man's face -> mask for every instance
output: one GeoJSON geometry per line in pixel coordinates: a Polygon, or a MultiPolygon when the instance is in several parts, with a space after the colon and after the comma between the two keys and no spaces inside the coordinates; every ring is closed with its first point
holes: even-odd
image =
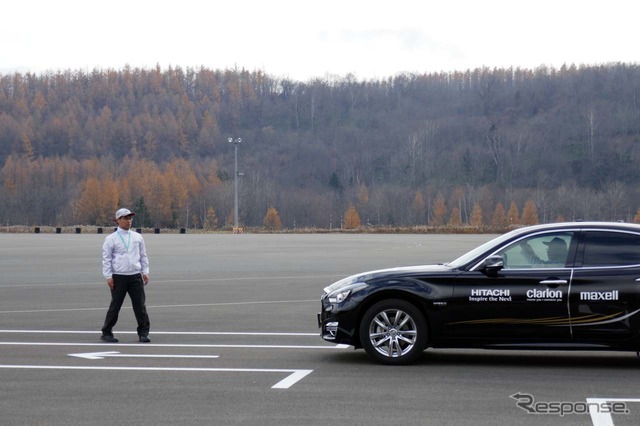
{"type": "Polygon", "coordinates": [[[133,215],[128,215],[130,216],[124,216],[117,220],[117,223],[119,227],[125,230],[129,230],[131,228],[133,219],[133,215]]]}
{"type": "Polygon", "coordinates": [[[549,261],[560,263],[566,261],[567,254],[567,250],[564,244],[553,243],[548,246],[548,257],[549,261]]]}

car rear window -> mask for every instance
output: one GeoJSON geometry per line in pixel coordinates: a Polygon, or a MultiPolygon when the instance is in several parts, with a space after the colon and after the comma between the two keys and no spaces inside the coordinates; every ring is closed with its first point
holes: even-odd
{"type": "Polygon", "coordinates": [[[583,267],[610,266],[620,266],[640,264],[640,235],[628,233],[616,232],[588,231],[586,233],[585,248],[583,262],[583,267]]]}

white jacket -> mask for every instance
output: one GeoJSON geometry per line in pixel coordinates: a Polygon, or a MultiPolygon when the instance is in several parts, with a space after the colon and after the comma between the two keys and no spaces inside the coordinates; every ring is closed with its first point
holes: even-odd
{"type": "Polygon", "coordinates": [[[106,237],[102,249],[102,255],[103,275],[105,279],[111,278],[113,274],[126,275],[145,274],[149,274],[149,263],[143,238],[139,233],[118,228],[115,232],[106,237]]]}

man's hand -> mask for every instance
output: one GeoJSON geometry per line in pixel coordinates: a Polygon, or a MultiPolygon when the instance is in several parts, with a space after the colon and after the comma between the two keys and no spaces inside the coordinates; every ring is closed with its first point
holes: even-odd
{"type": "Polygon", "coordinates": [[[149,281],[149,277],[148,274],[142,274],[143,280],[145,286],[147,285],[149,281]]]}
{"type": "Polygon", "coordinates": [[[526,241],[524,242],[519,243],[522,253],[527,256],[535,255],[535,253],[528,243],[526,241]]]}
{"type": "Polygon", "coordinates": [[[113,290],[114,284],[113,278],[108,278],[107,280],[107,284],[111,290],[113,290]]]}

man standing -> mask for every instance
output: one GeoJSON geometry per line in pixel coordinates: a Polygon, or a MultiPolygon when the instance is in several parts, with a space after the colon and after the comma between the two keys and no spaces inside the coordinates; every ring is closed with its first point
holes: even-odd
{"type": "Polygon", "coordinates": [[[150,325],[149,319],[146,309],[144,288],[149,280],[149,263],[143,238],[139,233],[131,231],[132,221],[136,214],[125,208],[120,208],[115,215],[115,221],[118,225],[118,230],[106,237],[102,250],[103,275],[106,280],[111,292],[111,301],[102,330],[101,340],[110,343],[118,342],[112,330],[118,319],[118,315],[126,295],[128,292],[138,325],[137,331],[140,342],[145,343],[151,342],[148,336],[150,325]]]}

